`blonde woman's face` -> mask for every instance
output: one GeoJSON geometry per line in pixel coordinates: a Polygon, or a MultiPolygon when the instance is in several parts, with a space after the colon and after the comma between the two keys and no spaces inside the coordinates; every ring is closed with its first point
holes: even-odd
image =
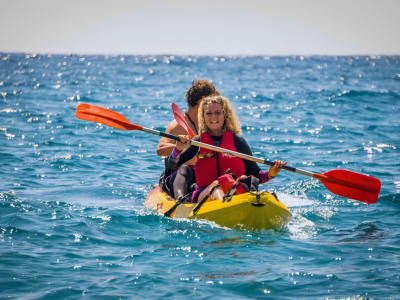
{"type": "Polygon", "coordinates": [[[204,115],[205,123],[209,129],[212,133],[218,133],[222,130],[224,123],[224,114],[223,107],[221,104],[215,103],[210,103],[205,105],[204,106],[204,115]]]}

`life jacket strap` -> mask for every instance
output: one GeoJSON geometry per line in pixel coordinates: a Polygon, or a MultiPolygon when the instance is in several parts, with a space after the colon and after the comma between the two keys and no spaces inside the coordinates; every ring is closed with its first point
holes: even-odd
{"type": "Polygon", "coordinates": [[[193,216],[195,216],[198,211],[205,202],[209,199],[216,189],[220,187],[218,183],[217,185],[214,186],[209,192],[198,204],[193,210],[193,216]]]}

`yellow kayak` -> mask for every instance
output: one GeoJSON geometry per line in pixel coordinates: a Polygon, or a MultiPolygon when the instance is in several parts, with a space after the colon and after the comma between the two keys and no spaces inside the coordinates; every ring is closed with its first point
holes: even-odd
{"type": "MultiPolygon", "coordinates": [[[[178,218],[201,219],[212,221],[221,226],[232,228],[238,228],[250,230],[273,229],[279,230],[283,227],[290,221],[292,216],[288,208],[277,199],[276,195],[265,192],[261,192],[255,193],[250,192],[237,195],[234,195],[230,201],[224,201],[223,199],[208,201],[204,203],[196,210],[197,203],[183,203],[178,206],[175,211],[171,214],[171,218],[178,218]]],[[[145,206],[155,210],[163,214],[176,204],[176,200],[172,198],[159,187],[155,187],[149,194],[145,202],[145,206]]]]}

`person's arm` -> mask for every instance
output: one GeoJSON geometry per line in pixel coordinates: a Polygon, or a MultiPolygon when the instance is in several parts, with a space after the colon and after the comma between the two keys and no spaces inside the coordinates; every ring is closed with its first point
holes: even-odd
{"type": "MultiPolygon", "coordinates": [[[[271,169],[267,171],[261,170],[258,165],[254,162],[249,160],[243,160],[245,165],[245,174],[248,175],[252,175],[260,180],[261,183],[264,183],[270,180],[275,177],[277,173],[273,176],[270,175],[270,171],[271,169]]],[[[252,153],[250,148],[244,138],[236,135],[234,135],[234,141],[236,148],[238,152],[246,154],[252,156],[252,153]]]]}
{"type": "MultiPolygon", "coordinates": [[[[251,150],[249,146],[243,137],[241,137],[235,134],[234,136],[234,140],[235,146],[238,152],[252,156],[252,154],[251,150]]],[[[243,159],[243,161],[245,165],[245,174],[248,175],[252,175],[260,179],[259,175],[261,170],[258,165],[254,162],[249,160],[243,159]]]]}
{"type": "MultiPolygon", "coordinates": [[[[172,169],[176,169],[181,165],[193,158],[198,153],[199,149],[199,147],[191,145],[191,146],[182,151],[178,150],[175,146],[168,159],[166,162],[166,167],[172,169]]],[[[199,141],[199,136],[197,136],[192,139],[198,141],[199,141]]]]}
{"type": "MultiPolygon", "coordinates": [[[[169,156],[176,145],[176,141],[165,137],[162,137],[159,142],[157,146],[157,155],[160,156],[168,157],[169,156]]],[[[176,135],[185,134],[185,130],[181,127],[179,126],[175,120],[173,120],[173,121],[169,123],[165,131],[166,133],[176,135]]]]}

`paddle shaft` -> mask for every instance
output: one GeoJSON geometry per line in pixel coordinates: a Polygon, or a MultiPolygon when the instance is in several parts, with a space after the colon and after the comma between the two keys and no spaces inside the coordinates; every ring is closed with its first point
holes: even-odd
{"type": "MultiPolygon", "coordinates": [[[[271,166],[275,163],[265,159],[256,157],[227,149],[215,146],[197,141],[193,140],[190,140],[190,144],[199,147],[218,152],[230,154],[230,155],[251,161],[262,164],[271,166]]],[[[346,180],[343,180],[322,174],[317,174],[313,173],[300,169],[288,166],[284,166],[281,168],[291,172],[310,177],[320,180],[322,182],[328,182],[341,185],[346,186],[350,188],[360,188],[360,184],[355,184],[346,180]]],[[[179,137],[174,135],[169,134],[151,129],[143,127],[142,128],[143,131],[165,137],[178,141],[180,141],[179,137]]],[[[362,189],[368,192],[374,192],[374,189],[370,188],[367,186],[363,186],[362,189]]]]}
{"type": "MultiPolygon", "coordinates": [[[[230,155],[251,161],[262,164],[271,166],[275,163],[261,158],[259,158],[249,155],[219,147],[193,140],[190,140],[190,144],[199,147],[218,152],[230,154],[230,155]]],[[[180,142],[180,137],[170,134],[147,128],[142,127],[142,131],[169,138],[180,142]]],[[[314,174],[310,172],[288,166],[283,166],[282,169],[299,174],[311,177],[314,177],[314,174]]]]}

